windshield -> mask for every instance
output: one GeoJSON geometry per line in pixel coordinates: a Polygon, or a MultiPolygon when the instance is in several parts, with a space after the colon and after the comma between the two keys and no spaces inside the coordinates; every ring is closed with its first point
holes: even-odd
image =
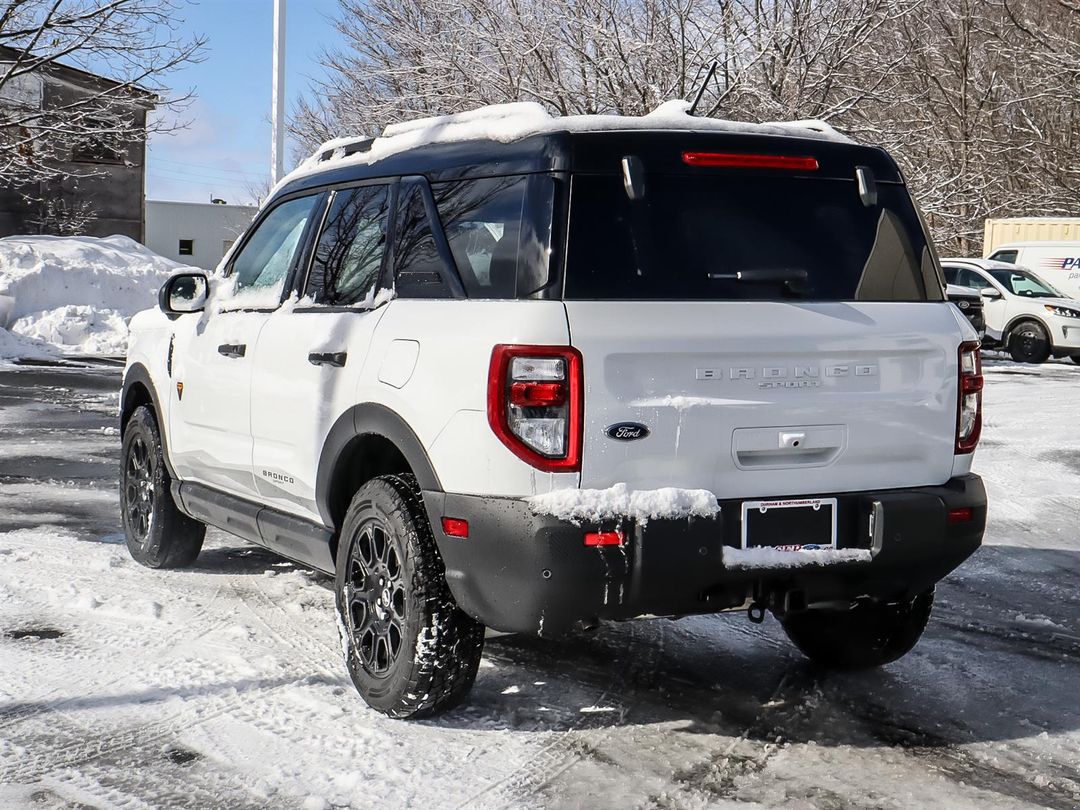
{"type": "Polygon", "coordinates": [[[994,269],[989,271],[995,280],[1013,294],[1021,296],[1038,298],[1057,297],[1063,297],[1061,293],[1047,283],[1038,278],[1028,271],[1009,269],[994,269]]]}
{"type": "Polygon", "coordinates": [[[700,175],[646,175],[644,199],[630,200],[619,175],[574,175],[573,180],[564,296],[569,299],[762,300],[784,299],[921,301],[942,299],[941,282],[916,212],[903,186],[879,182],[876,205],[864,205],[854,180],[770,174],[707,172],[700,175]]]}

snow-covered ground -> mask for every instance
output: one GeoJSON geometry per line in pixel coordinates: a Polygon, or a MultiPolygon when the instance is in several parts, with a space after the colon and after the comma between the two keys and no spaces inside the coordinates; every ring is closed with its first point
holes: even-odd
{"type": "Polygon", "coordinates": [[[988,365],[986,437],[975,461],[992,497],[986,546],[942,585],[927,635],[910,656],[877,672],[839,675],[814,670],[789,646],[773,619],[754,626],[741,615],[627,623],[553,642],[517,636],[489,640],[475,690],[466,706],[433,721],[390,721],[363,705],[343,669],[327,584],[322,578],[215,531],[193,571],[153,572],[129,559],[120,536],[116,491],[115,369],[0,369],[0,807],[341,807],[896,808],[1077,807],[1080,803],[1080,411],[1080,367],[1061,362],[1033,368],[992,360],[988,365]]]}
{"type": "Polygon", "coordinates": [[[137,312],[154,305],[158,289],[170,273],[182,266],[121,235],[103,238],[85,237],[19,236],[0,239],[0,361],[17,357],[53,358],[61,354],[122,355],[126,352],[128,320],[137,312]]]}

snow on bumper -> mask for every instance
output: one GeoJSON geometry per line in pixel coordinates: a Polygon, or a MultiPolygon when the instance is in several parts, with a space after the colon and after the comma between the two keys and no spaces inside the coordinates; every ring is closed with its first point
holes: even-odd
{"type": "Polygon", "coordinates": [[[822,566],[850,562],[871,562],[873,552],[869,549],[822,549],[791,551],[783,551],[766,547],[758,547],[742,549],[725,546],[722,551],[722,559],[726,569],[795,569],[812,566],[822,566]]]}
{"type": "Polygon", "coordinates": [[[717,497],[705,489],[679,489],[670,487],[652,490],[631,490],[624,482],[603,490],[585,489],[567,489],[559,490],[525,499],[535,515],[547,515],[579,525],[584,522],[596,523],[604,521],[632,520],[644,526],[651,520],[665,519],[672,520],[697,517],[714,518],[720,511],[717,497]]]}

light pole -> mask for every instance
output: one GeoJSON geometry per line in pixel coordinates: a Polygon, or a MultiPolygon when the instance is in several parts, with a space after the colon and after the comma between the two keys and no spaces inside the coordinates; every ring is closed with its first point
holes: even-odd
{"type": "Polygon", "coordinates": [[[284,175],[284,149],[285,145],[284,130],[285,98],[284,74],[285,46],[286,0],[274,0],[273,31],[273,51],[272,110],[271,114],[272,122],[271,165],[272,183],[276,184],[284,175]]]}

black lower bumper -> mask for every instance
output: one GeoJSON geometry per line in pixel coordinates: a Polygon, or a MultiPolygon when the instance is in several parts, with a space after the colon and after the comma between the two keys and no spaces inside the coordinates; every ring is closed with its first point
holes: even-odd
{"type": "Polygon", "coordinates": [[[643,527],[626,521],[620,527],[626,538],[623,546],[584,546],[584,532],[615,529],[614,524],[577,525],[548,516],[534,514],[523,500],[424,492],[425,502],[445,565],[448,583],[461,609],[495,630],[557,635],[580,621],[630,618],[641,615],[681,615],[714,612],[741,606],[750,598],[784,609],[861,597],[898,598],[922,592],[951,572],[980,546],[985,526],[986,498],[981,478],[969,474],[934,487],[827,495],[837,498],[837,544],[839,548],[866,549],[868,559],[792,568],[735,568],[724,566],[723,548],[741,545],[741,501],[720,501],[720,514],[714,519],[653,520],[643,527]],[[440,525],[443,516],[468,520],[469,538],[445,536],[440,525]]]}

